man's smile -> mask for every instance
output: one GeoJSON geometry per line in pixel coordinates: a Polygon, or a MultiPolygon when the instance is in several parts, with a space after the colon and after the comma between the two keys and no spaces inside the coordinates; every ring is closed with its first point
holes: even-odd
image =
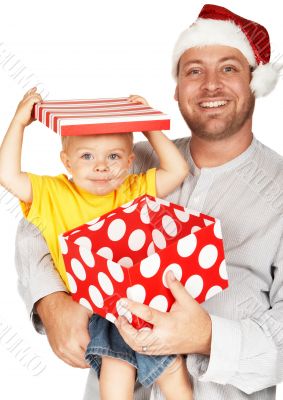
{"type": "Polygon", "coordinates": [[[226,100],[219,100],[217,101],[207,101],[199,103],[200,107],[203,108],[208,109],[212,109],[219,108],[224,106],[229,102],[226,100]]]}

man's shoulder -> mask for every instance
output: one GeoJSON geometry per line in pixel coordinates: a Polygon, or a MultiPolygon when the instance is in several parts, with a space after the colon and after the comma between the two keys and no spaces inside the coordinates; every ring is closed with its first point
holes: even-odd
{"type": "Polygon", "coordinates": [[[263,198],[267,199],[269,204],[272,204],[275,209],[282,215],[283,211],[283,156],[264,144],[258,141],[257,144],[257,151],[252,161],[250,170],[248,171],[249,183],[253,186],[255,190],[259,191],[263,198]]]}
{"type": "Polygon", "coordinates": [[[261,142],[258,141],[259,155],[258,160],[258,164],[259,168],[261,168],[265,169],[266,173],[273,176],[275,180],[279,180],[282,185],[283,171],[283,156],[277,152],[261,142]]]}
{"type": "MultiPolygon", "coordinates": [[[[141,151],[153,153],[153,150],[149,142],[147,141],[142,141],[140,142],[135,143],[134,147],[134,151],[137,152],[141,152],[141,151]]],[[[185,137],[183,137],[175,139],[172,140],[175,145],[179,148],[180,148],[187,145],[189,140],[189,137],[187,136],[185,137]]]]}
{"type": "MultiPolygon", "coordinates": [[[[134,164],[131,172],[137,173],[144,172],[148,169],[154,167],[159,167],[159,160],[157,156],[152,147],[148,141],[142,141],[144,142],[139,142],[135,144],[134,148],[135,158],[134,164]]],[[[190,137],[179,138],[174,140],[173,141],[176,146],[180,151],[180,152],[184,154],[190,137]]]]}

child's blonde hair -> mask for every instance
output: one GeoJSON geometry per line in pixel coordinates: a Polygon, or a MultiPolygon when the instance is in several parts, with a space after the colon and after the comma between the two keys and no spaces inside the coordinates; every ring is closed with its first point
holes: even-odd
{"type": "MultiPolygon", "coordinates": [[[[73,136],[61,136],[62,149],[65,151],[67,151],[70,141],[73,136]]],[[[130,144],[131,151],[133,148],[133,144],[134,146],[133,139],[133,134],[132,132],[129,132],[125,133],[118,133],[122,135],[128,136],[130,144]]],[[[107,135],[109,134],[104,134],[107,135]]]]}

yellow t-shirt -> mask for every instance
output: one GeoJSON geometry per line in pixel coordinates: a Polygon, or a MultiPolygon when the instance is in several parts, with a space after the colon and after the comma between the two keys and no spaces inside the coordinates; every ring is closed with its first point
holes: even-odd
{"type": "Polygon", "coordinates": [[[29,177],[32,185],[33,195],[33,200],[31,204],[21,203],[22,210],[27,220],[37,226],[46,240],[48,246],[57,270],[67,286],[68,285],[63,258],[60,249],[58,237],[65,232],[81,225],[118,207],[142,195],[148,194],[156,197],[156,168],[151,168],[146,173],[129,175],[118,189],[106,195],[98,196],[90,193],[78,187],[63,174],[56,176],[41,176],[29,173],[29,177]]]}

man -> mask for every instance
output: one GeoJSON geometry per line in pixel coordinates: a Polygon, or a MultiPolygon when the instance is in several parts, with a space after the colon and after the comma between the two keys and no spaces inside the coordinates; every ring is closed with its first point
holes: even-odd
{"type": "MultiPolygon", "coordinates": [[[[116,324],[125,340],[137,351],[155,354],[161,351],[165,354],[188,353],[187,366],[192,378],[195,399],[275,399],[275,385],[283,379],[283,189],[283,159],[255,139],[252,132],[252,118],[256,97],[268,94],[276,84],[279,72],[270,62],[270,45],[267,31],[261,26],[238,16],[221,7],[206,4],[195,23],[179,37],[174,53],[173,69],[177,82],[175,95],[182,115],[191,130],[191,138],[176,139],[176,144],[187,158],[191,169],[191,176],[167,199],[221,219],[229,281],[229,288],[199,306],[174,277],[168,274],[167,281],[176,301],[170,313],[164,314],[143,305],[128,301],[130,311],[153,323],[154,327],[150,333],[136,334],[135,329],[122,318],[116,324]]],[[[83,356],[88,339],[87,328],[89,312],[77,304],[73,303],[52,269],[48,251],[40,246],[40,236],[32,237],[29,227],[21,225],[18,236],[18,260],[21,251],[21,268],[26,271],[29,266],[33,281],[22,284],[23,294],[38,313],[33,315],[35,321],[41,318],[51,345],[56,354],[72,366],[85,367],[83,356]],[[36,266],[29,263],[26,250],[32,246],[38,257],[36,266]]],[[[135,170],[149,169],[157,160],[145,143],[136,147],[137,159],[135,170]]],[[[96,380],[91,372],[85,399],[94,398],[96,380]]],[[[150,398],[144,392],[139,398],[150,398]]],[[[156,390],[155,396],[158,400],[161,396],[156,390]]]]}

